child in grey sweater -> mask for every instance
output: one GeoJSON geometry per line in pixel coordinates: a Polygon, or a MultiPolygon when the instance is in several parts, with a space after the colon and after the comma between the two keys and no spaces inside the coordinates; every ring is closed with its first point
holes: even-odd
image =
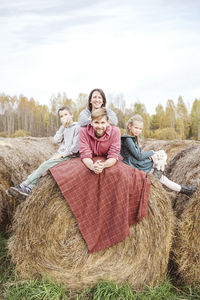
{"type": "Polygon", "coordinates": [[[78,135],[80,127],[77,122],[73,122],[73,115],[71,110],[68,106],[63,106],[58,110],[58,114],[60,118],[61,125],[54,137],[54,141],[61,144],[57,152],[48,160],[44,162],[34,171],[29,175],[25,181],[14,187],[11,187],[6,191],[7,195],[17,196],[19,195],[28,196],[33,188],[37,183],[40,177],[48,170],[63,161],[68,160],[79,155],[78,135]]]}

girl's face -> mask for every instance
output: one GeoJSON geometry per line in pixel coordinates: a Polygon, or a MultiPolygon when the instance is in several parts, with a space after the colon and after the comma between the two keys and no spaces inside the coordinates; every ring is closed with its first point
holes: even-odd
{"type": "Polygon", "coordinates": [[[101,95],[98,91],[94,91],[92,94],[92,98],[91,98],[90,102],[92,105],[92,109],[96,109],[101,108],[103,103],[103,99],[101,95]]]}
{"type": "Polygon", "coordinates": [[[131,125],[130,123],[128,126],[129,131],[130,135],[135,136],[139,136],[141,133],[143,129],[143,122],[141,121],[133,121],[135,122],[131,125]]]}

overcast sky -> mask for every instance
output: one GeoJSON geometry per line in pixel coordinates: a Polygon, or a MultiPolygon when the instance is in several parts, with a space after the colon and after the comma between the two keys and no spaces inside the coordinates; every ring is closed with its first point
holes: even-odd
{"type": "Polygon", "coordinates": [[[5,93],[11,96],[22,94],[28,98],[32,97],[41,104],[49,104],[50,97],[54,94],[65,92],[69,98],[75,100],[80,92],[88,94],[92,89],[98,87],[103,89],[106,94],[123,94],[128,107],[132,103],[139,101],[144,104],[150,114],[154,113],[155,107],[159,104],[165,106],[168,99],[173,99],[176,103],[179,96],[183,97],[185,103],[189,109],[195,98],[200,98],[200,0],[69,0],[0,0],[0,93],[5,93]]]}

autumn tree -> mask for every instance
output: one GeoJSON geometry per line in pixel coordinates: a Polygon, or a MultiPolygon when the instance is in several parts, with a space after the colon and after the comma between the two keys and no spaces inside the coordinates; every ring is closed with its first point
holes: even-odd
{"type": "Polygon", "coordinates": [[[176,125],[176,129],[182,139],[184,139],[188,137],[189,136],[190,122],[188,112],[183,100],[181,96],[180,98],[179,96],[177,104],[177,110],[176,108],[177,114],[176,125]]]}
{"type": "Polygon", "coordinates": [[[191,131],[191,137],[195,139],[200,140],[200,100],[195,99],[195,101],[193,103],[191,113],[191,128],[190,133],[191,131]]]}
{"type": "Polygon", "coordinates": [[[160,129],[164,128],[165,116],[165,112],[162,105],[158,104],[160,105],[157,105],[156,109],[156,113],[152,115],[151,120],[151,129],[153,130],[160,129]]]}
{"type": "Polygon", "coordinates": [[[176,122],[176,108],[174,103],[173,100],[168,100],[167,103],[165,111],[165,127],[171,128],[175,128],[176,122]]]}
{"type": "Polygon", "coordinates": [[[88,95],[84,93],[79,93],[78,97],[77,98],[75,104],[76,102],[76,111],[74,113],[74,119],[77,120],[78,120],[78,117],[81,111],[87,107],[88,107],[88,95]]]}
{"type": "Polygon", "coordinates": [[[108,94],[107,101],[108,102],[107,106],[110,107],[112,104],[116,109],[117,107],[118,111],[121,111],[123,115],[125,113],[126,105],[126,104],[123,94],[108,94]]]}

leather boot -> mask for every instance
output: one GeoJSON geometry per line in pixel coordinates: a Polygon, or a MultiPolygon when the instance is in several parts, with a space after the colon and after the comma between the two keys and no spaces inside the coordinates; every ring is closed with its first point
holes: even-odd
{"type": "Polygon", "coordinates": [[[189,196],[193,196],[192,195],[197,189],[197,184],[196,184],[192,186],[189,186],[181,185],[181,188],[180,193],[185,194],[189,196]]]}

